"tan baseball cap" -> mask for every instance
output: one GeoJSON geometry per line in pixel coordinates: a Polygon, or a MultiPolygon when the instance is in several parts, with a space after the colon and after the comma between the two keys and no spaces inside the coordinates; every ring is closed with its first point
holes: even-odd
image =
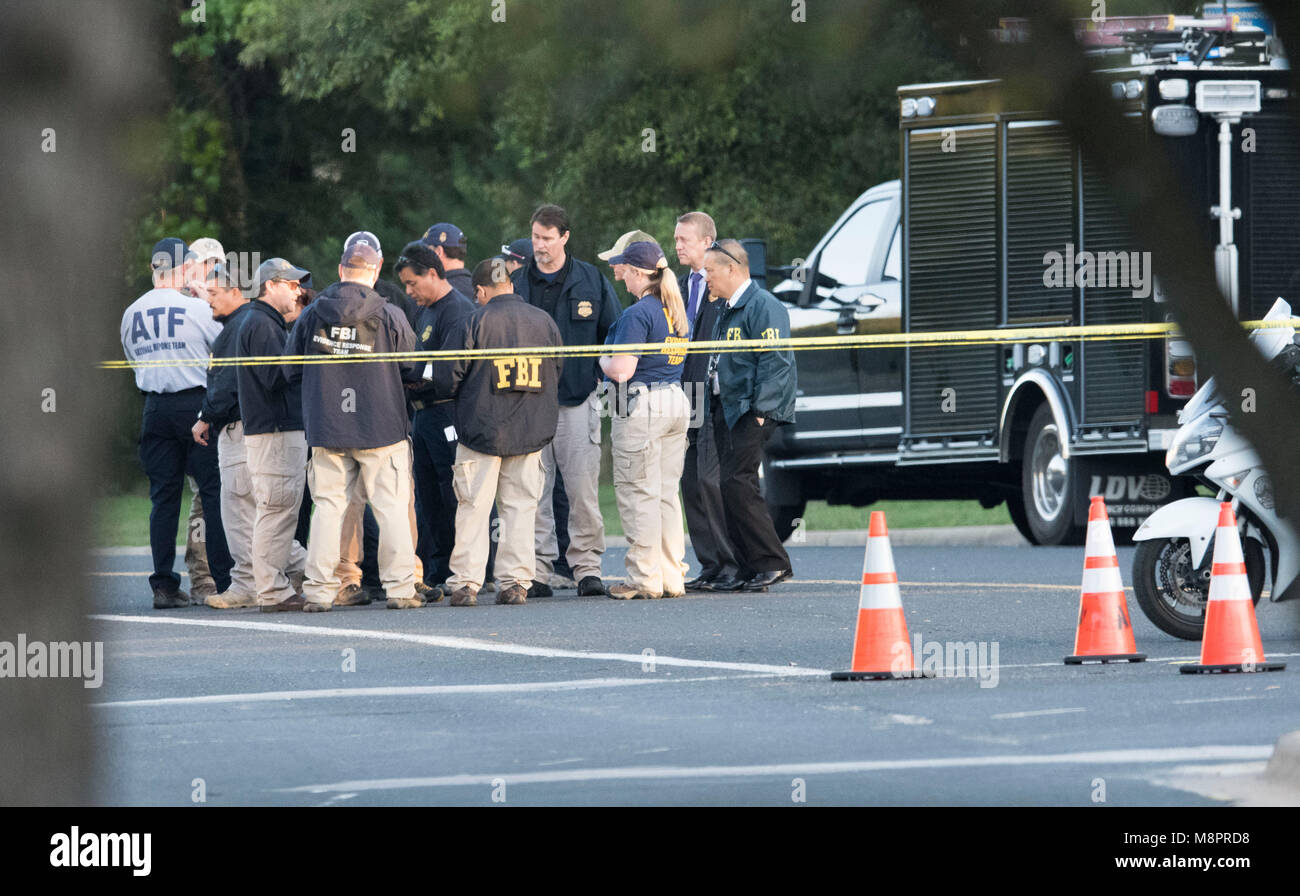
{"type": "Polygon", "coordinates": [[[191,243],[186,257],[186,261],[205,261],[209,260],[224,261],[226,256],[223,246],[219,241],[213,238],[203,237],[191,243]]]}
{"type": "Polygon", "coordinates": [[[654,237],[641,230],[635,230],[626,233],[619,237],[612,248],[599,253],[597,257],[603,261],[608,261],[613,257],[622,253],[630,243],[639,242],[649,242],[658,244],[654,237]]]}

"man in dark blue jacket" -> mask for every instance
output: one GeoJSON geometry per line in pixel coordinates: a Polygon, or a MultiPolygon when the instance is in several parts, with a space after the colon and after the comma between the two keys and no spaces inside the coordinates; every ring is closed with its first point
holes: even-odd
{"type": "MultiPolygon", "coordinates": [[[[305,609],[304,599],[299,592],[304,574],[305,550],[294,538],[304,489],[307,448],[303,427],[301,382],[290,382],[280,364],[242,364],[236,368],[240,406],[251,486],[257,509],[253,529],[252,563],[259,607],[265,612],[305,609]]],[[[293,312],[308,272],[294,266],[282,258],[273,258],[260,265],[254,281],[259,293],[242,321],[237,338],[237,355],[242,358],[282,356],[289,332],[284,316],[293,312]]]]}
{"type": "MultiPolygon", "coordinates": [[[[550,582],[557,552],[552,500],[556,469],[561,475],[570,504],[568,560],[578,584],[578,594],[585,596],[604,594],[600,562],[605,546],[603,522],[599,504],[600,440],[600,404],[595,392],[602,375],[594,357],[566,357],[558,388],[559,418],[555,439],[541,450],[546,482],[536,521],[537,572],[533,580],[540,585],[550,582]]],[[[531,218],[534,258],[512,275],[514,292],[532,305],[546,311],[557,324],[564,345],[602,345],[621,309],[611,284],[590,264],[573,258],[565,252],[570,233],[567,213],[557,205],[542,205],[531,218]]]]}
{"type": "MultiPolygon", "coordinates": [[[[256,606],[256,588],[252,566],[252,536],[256,510],[250,483],[237,388],[237,366],[217,365],[209,368],[206,394],[192,433],[196,443],[206,446],[216,439],[221,482],[220,501],[222,522],[232,563],[230,587],[218,594],[207,595],[204,603],[219,610],[256,606]]],[[[223,261],[216,264],[203,280],[195,279],[188,284],[191,293],[209,302],[214,320],[222,323],[222,330],[212,344],[212,359],[229,359],[237,356],[236,338],[249,304],[234,274],[223,261]]]]}
{"type": "MultiPolygon", "coordinates": [[[[416,552],[422,562],[426,585],[441,587],[451,575],[450,560],[455,542],[455,518],[458,505],[453,486],[452,469],[456,457],[457,437],[454,400],[434,395],[434,368],[452,362],[434,362],[424,367],[421,381],[407,386],[409,399],[415,411],[412,427],[415,496],[418,534],[416,552]]],[[[451,286],[438,254],[422,242],[408,243],[395,263],[394,272],[417,305],[416,351],[432,351],[459,347],[466,320],[475,310],[475,302],[451,286]]]]}
{"type": "MultiPolygon", "coordinates": [[[[763,591],[792,575],[790,560],[776,532],[759,485],[758,472],[765,444],[779,424],[793,422],[796,381],[794,354],[787,348],[717,353],[710,359],[709,402],[719,452],[721,488],[727,527],[741,571],[737,581],[725,590],[763,591]]],[[[726,302],[715,325],[713,340],[772,340],[790,338],[788,311],[772,294],[754,284],[749,275],[748,256],[738,240],[714,242],[705,255],[704,267],[710,291],[726,302]]]]}
{"type": "Polygon", "coordinates": [[[312,452],[307,477],[316,508],[311,521],[304,593],[308,610],[329,610],[341,587],[337,574],[342,518],[348,503],[349,485],[360,483],[380,525],[378,562],[389,608],[402,609],[423,606],[415,590],[415,557],[411,534],[411,462],[404,382],[416,380],[416,363],[403,361],[348,361],[381,353],[411,353],[414,348],[415,336],[404,315],[373,290],[383,258],[369,241],[357,238],[347,245],[339,267],[340,282],[327,287],[302,313],[291,332],[286,354],[328,356],[339,359],[329,363],[285,363],[285,373],[290,382],[302,382],[304,434],[312,452]]]}

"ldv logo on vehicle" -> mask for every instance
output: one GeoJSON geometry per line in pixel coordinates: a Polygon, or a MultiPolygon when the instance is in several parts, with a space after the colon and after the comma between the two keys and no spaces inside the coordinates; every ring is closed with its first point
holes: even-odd
{"type": "Polygon", "coordinates": [[[1120,475],[1092,476],[1089,489],[1089,496],[1101,495],[1107,502],[1124,500],[1131,501],[1141,499],[1153,502],[1162,502],[1170,495],[1171,487],[1169,479],[1158,474],[1149,474],[1144,476],[1124,476],[1120,475]],[[1103,490],[1103,478],[1105,483],[1103,490]]]}

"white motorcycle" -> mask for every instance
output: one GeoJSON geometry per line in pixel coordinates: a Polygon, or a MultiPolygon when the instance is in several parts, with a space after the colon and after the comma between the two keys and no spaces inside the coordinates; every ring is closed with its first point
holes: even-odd
{"type": "MultiPolygon", "coordinates": [[[[1254,449],[1228,422],[1228,410],[1211,377],[1196,392],[1179,413],[1180,427],[1165,457],[1171,475],[1191,475],[1217,491],[1216,497],[1189,497],[1161,507],[1146,520],[1133,537],[1138,544],[1132,573],[1136,600],[1149,619],[1162,631],[1183,639],[1198,640],[1202,638],[1209,588],[1215,535],[1221,501],[1231,501],[1238,524],[1248,580],[1254,602],[1259,602],[1265,578],[1265,555],[1271,558],[1272,602],[1300,597],[1300,539],[1293,528],[1276,514],[1271,480],[1254,449]]],[[[1290,377],[1299,351],[1293,346],[1296,330],[1289,328],[1255,330],[1250,339],[1266,358],[1286,367],[1290,377]]],[[[1289,304],[1280,298],[1264,319],[1291,319],[1289,304]]]]}

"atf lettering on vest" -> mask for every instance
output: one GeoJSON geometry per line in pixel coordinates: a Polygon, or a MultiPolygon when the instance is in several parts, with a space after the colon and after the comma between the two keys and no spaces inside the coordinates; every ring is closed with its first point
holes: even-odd
{"type": "Polygon", "coordinates": [[[176,329],[184,323],[185,315],[185,309],[181,307],[165,307],[159,306],[136,312],[133,316],[130,337],[133,344],[138,344],[141,340],[158,339],[162,337],[160,318],[166,313],[167,339],[175,338],[176,329]],[[152,328],[152,334],[144,320],[145,314],[149,317],[152,328]]]}
{"type": "Polygon", "coordinates": [[[493,393],[510,392],[538,392],[542,390],[541,372],[543,359],[539,357],[514,357],[493,359],[497,374],[493,384],[493,393]]]}

